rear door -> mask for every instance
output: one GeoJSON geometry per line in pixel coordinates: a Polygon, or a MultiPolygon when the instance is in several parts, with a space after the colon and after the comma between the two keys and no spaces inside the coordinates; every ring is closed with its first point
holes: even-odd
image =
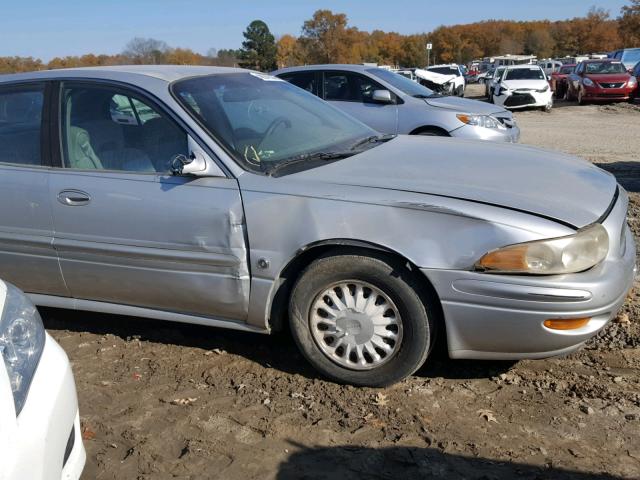
{"type": "Polygon", "coordinates": [[[0,210],[0,277],[27,292],[63,296],[68,294],[61,275],[57,255],[53,247],[53,224],[48,187],[49,180],[48,159],[49,121],[47,103],[47,85],[42,83],[15,85],[0,85],[0,202],[3,206],[0,210]]]}
{"type": "MultiPolygon", "coordinates": [[[[389,104],[376,102],[372,99],[373,91],[387,89],[369,77],[355,72],[337,71],[324,71],[322,86],[323,93],[322,98],[381,133],[388,134],[397,134],[398,124],[398,107],[396,103],[389,104]]],[[[395,94],[391,93],[393,99],[395,94]]]]}
{"type": "Polygon", "coordinates": [[[51,170],[50,193],[56,230],[54,243],[59,253],[62,271],[74,298],[106,302],[233,320],[244,320],[248,313],[249,281],[243,209],[237,182],[234,178],[170,176],[169,165],[176,155],[190,155],[197,146],[173,115],[141,92],[110,84],[65,82],[59,88],[59,167],[51,170]]]}

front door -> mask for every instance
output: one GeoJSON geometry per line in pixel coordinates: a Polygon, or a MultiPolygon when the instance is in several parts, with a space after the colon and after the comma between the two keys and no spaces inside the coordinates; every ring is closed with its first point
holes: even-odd
{"type": "Polygon", "coordinates": [[[47,121],[45,111],[45,86],[41,84],[30,85],[0,86],[0,204],[0,278],[10,282],[27,292],[63,296],[68,294],[61,275],[57,255],[53,247],[53,224],[48,190],[49,174],[46,164],[47,121]]]}
{"type": "Polygon", "coordinates": [[[60,90],[61,167],[53,170],[50,181],[50,194],[56,231],[54,243],[59,253],[62,272],[73,297],[234,320],[245,320],[248,306],[249,282],[243,209],[236,179],[175,177],[168,174],[169,164],[176,155],[190,155],[188,134],[155,103],[143,96],[115,86],[100,84],[65,83],[60,90]]]}
{"type": "Polygon", "coordinates": [[[324,99],[379,132],[386,134],[396,134],[398,126],[398,106],[394,103],[390,104],[375,102],[372,98],[374,90],[384,90],[385,88],[369,77],[353,72],[331,71],[325,71],[323,85],[324,99]]]}

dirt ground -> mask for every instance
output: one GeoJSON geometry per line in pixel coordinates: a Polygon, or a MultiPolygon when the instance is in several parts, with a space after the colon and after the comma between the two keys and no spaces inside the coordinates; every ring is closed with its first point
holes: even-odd
{"type": "MultiPolygon", "coordinates": [[[[88,458],[83,479],[395,479],[399,478],[538,479],[556,478],[579,479],[640,478],[640,292],[630,298],[619,317],[584,349],[566,358],[510,363],[447,360],[442,354],[433,358],[414,376],[392,387],[380,390],[337,385],[319,378],[300,356],[287,334],[270,337],[164,322],[59,310],[42,311],[48,330],[66,350],[72,362],[78,389],[84,441],[88,458]]],[[[517,113],[524,143],[579,154],[613,172],[631,193],[630,224],[640,239],[640,107],[625,105],[611,107],[558,104],[550,114],[534,111],[517,113]]]]}

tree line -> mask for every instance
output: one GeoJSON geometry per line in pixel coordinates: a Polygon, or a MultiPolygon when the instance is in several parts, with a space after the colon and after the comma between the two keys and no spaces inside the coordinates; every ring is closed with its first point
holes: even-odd
{"type": "Polygon", "coordinates": [[[175,48],[158,39],[135,38],[128,43],[121,53],[113,55],[94,55],[57,57],[48,62],[30,57],[0,57],[0,74],[46,69],[129,64],[165,64],[238,66],[266,71],[280,67],[322,63],[357,63],[370,62],[408,67],[423,66],[427,63],[426,43],[433,43],[432,59],[436,62],[446,63],[450,62],[465,63],[473,59],[507,53],[536,55],[540,58],[555,57],[585,53],[607,52],[622,47],[640,47],[640,0],[629,0],[629,4],[622,8],[618,17],[614,18],[607,11],[593,6],[586,16],[560,21],[520,21],[490,20],[463,25],[441,26],[431,32],[407,35],[379,30],[367,32],[350,25],[346,14],[319,9],[302,26],[300,35],[285,34],[276,40],[266,23],[260,20],[253,21],[244,32],[244,40],[240,49],[209,50],[206,54],[197,53],[188,48],[175,48]]]}

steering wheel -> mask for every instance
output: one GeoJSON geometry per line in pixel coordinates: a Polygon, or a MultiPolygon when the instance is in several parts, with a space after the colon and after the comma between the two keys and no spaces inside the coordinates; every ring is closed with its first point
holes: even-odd
{"type": "Polygon", "coordinates": [[[292,125],[290,120],[284,116],[280,116],[275,118],[267,128],[263,136],[263,137],[258,146],[261,147],[265,140],[271,136],[282,124],[287,128],[291,128],[292,125]]]}

